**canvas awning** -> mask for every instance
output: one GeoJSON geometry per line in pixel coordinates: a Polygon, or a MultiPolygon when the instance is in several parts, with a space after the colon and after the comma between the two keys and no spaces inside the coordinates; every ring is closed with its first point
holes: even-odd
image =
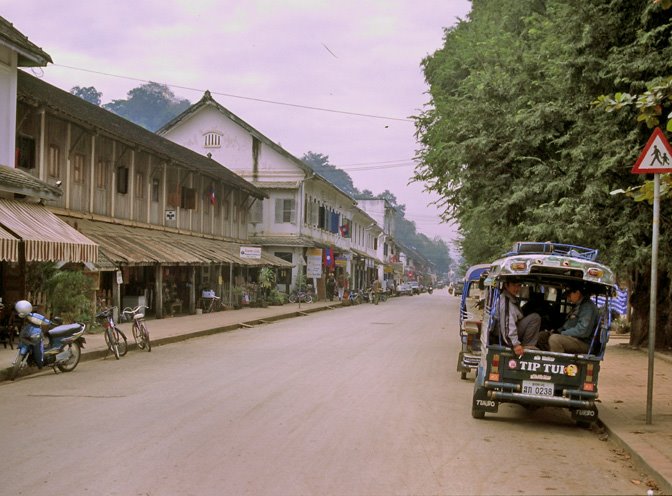
{"type": "Polygon", "coordinates": [[[22,243],[26,262],[61,261],[77,263],[89,262],[93,263],[97,262],[98,245],[87,237],[71,227],[42,205],[35,203],[30,203],[5,199],[0,199],[0,259],[8,261],[18,261],[20,247],[22,243]]]}
{"type": "Polygon", "coordinates": [[[240,257],[240,244],[212,238],[207,238],[157,229],[136,227],[91,220],[63,217],[67,222],[99,244],[102,255],[111,262],[118,265],[152,265],[156,264],[175,265],[200,265],[213,263],[230,264],[245,266],[260,266],[291,267],[292,264],[270,254],[262,252],[260,259],[248,259],[240,257]]]}
{"type": "Polygon", "coordinates": [[[10,233],[0,227],[0,261],[18,261],[19,245],[19,240],[10,233]]]}

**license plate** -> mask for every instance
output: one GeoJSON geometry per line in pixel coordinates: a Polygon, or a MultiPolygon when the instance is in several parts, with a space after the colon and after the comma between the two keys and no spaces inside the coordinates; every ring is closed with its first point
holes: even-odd
{"type": "Polygon", "coordinates": [[[525,394],[539,396],[554,396],[554,387],[553,383],[540,382],[532,381],[523,381],[522,389],[522,393],[525,394]]]}

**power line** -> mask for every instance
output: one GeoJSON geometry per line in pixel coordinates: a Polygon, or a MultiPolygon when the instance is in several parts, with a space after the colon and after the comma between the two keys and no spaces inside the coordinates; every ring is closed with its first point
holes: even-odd
{"type": "MultiPolygon", "coordinates": [[[[264,103],[305,109],[319,111],[371,118],[407,122],[414,122],[412,119],[369,114],[305,105],[244,96],[210,90],[210,94],[264,103]]],[[[76,67],[60,64],[54,64],[54,66],[111,77],[146,83],[157,82],[144,79],[120,75],[76,67]]],[[[203,89],[184,86],[168,83],[158,83],[171,87],[191,91],[195,91],[205,93],[203,89]]]]}

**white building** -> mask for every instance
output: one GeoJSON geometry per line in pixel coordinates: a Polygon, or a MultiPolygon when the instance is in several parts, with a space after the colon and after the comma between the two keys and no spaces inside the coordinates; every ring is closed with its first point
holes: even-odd
{"type": "Polygon", "coordinates": [[[211,158],[249,181],[268,195],[266,200],[253,202],[249,219],[251,241],[255,241],[276,256],[292,262],[294,266],[292,272],[279,281],[280,289],[288,289],[296,283],[298,273],[306,273],[307,266],[311,267],[307,274],[321,274],[322,278],[316,279],[318,294],[322,294],[326,272],[330,270],[348,274],[350,284],[359,287],[369,284],[383,262],[377,255],[382,228],[368,213],[357,207],[357,202],[350,196],[314,172],[311,167],[287,151],[214,100],[207,90],[203,98],[161,129],[159,134],[181,145],[211,158]],[[320,252],[322,257],[321,270],[316,267],[316,258],[320,252]]]}

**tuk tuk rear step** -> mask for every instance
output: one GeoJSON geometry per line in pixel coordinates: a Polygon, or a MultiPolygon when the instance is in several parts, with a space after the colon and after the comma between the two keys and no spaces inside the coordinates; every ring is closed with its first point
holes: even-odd
{"type": "Polygon", "coordinates": [[[489,391],[487,396],[493,400],[515,402],[525,402],[527,403],[568,408],[589,409],[593,407],[593,402],[590,401],[574,400],[568,398],[558,397],[527,395],[520,393],[515,393],[496,391],[489,391]]]}

